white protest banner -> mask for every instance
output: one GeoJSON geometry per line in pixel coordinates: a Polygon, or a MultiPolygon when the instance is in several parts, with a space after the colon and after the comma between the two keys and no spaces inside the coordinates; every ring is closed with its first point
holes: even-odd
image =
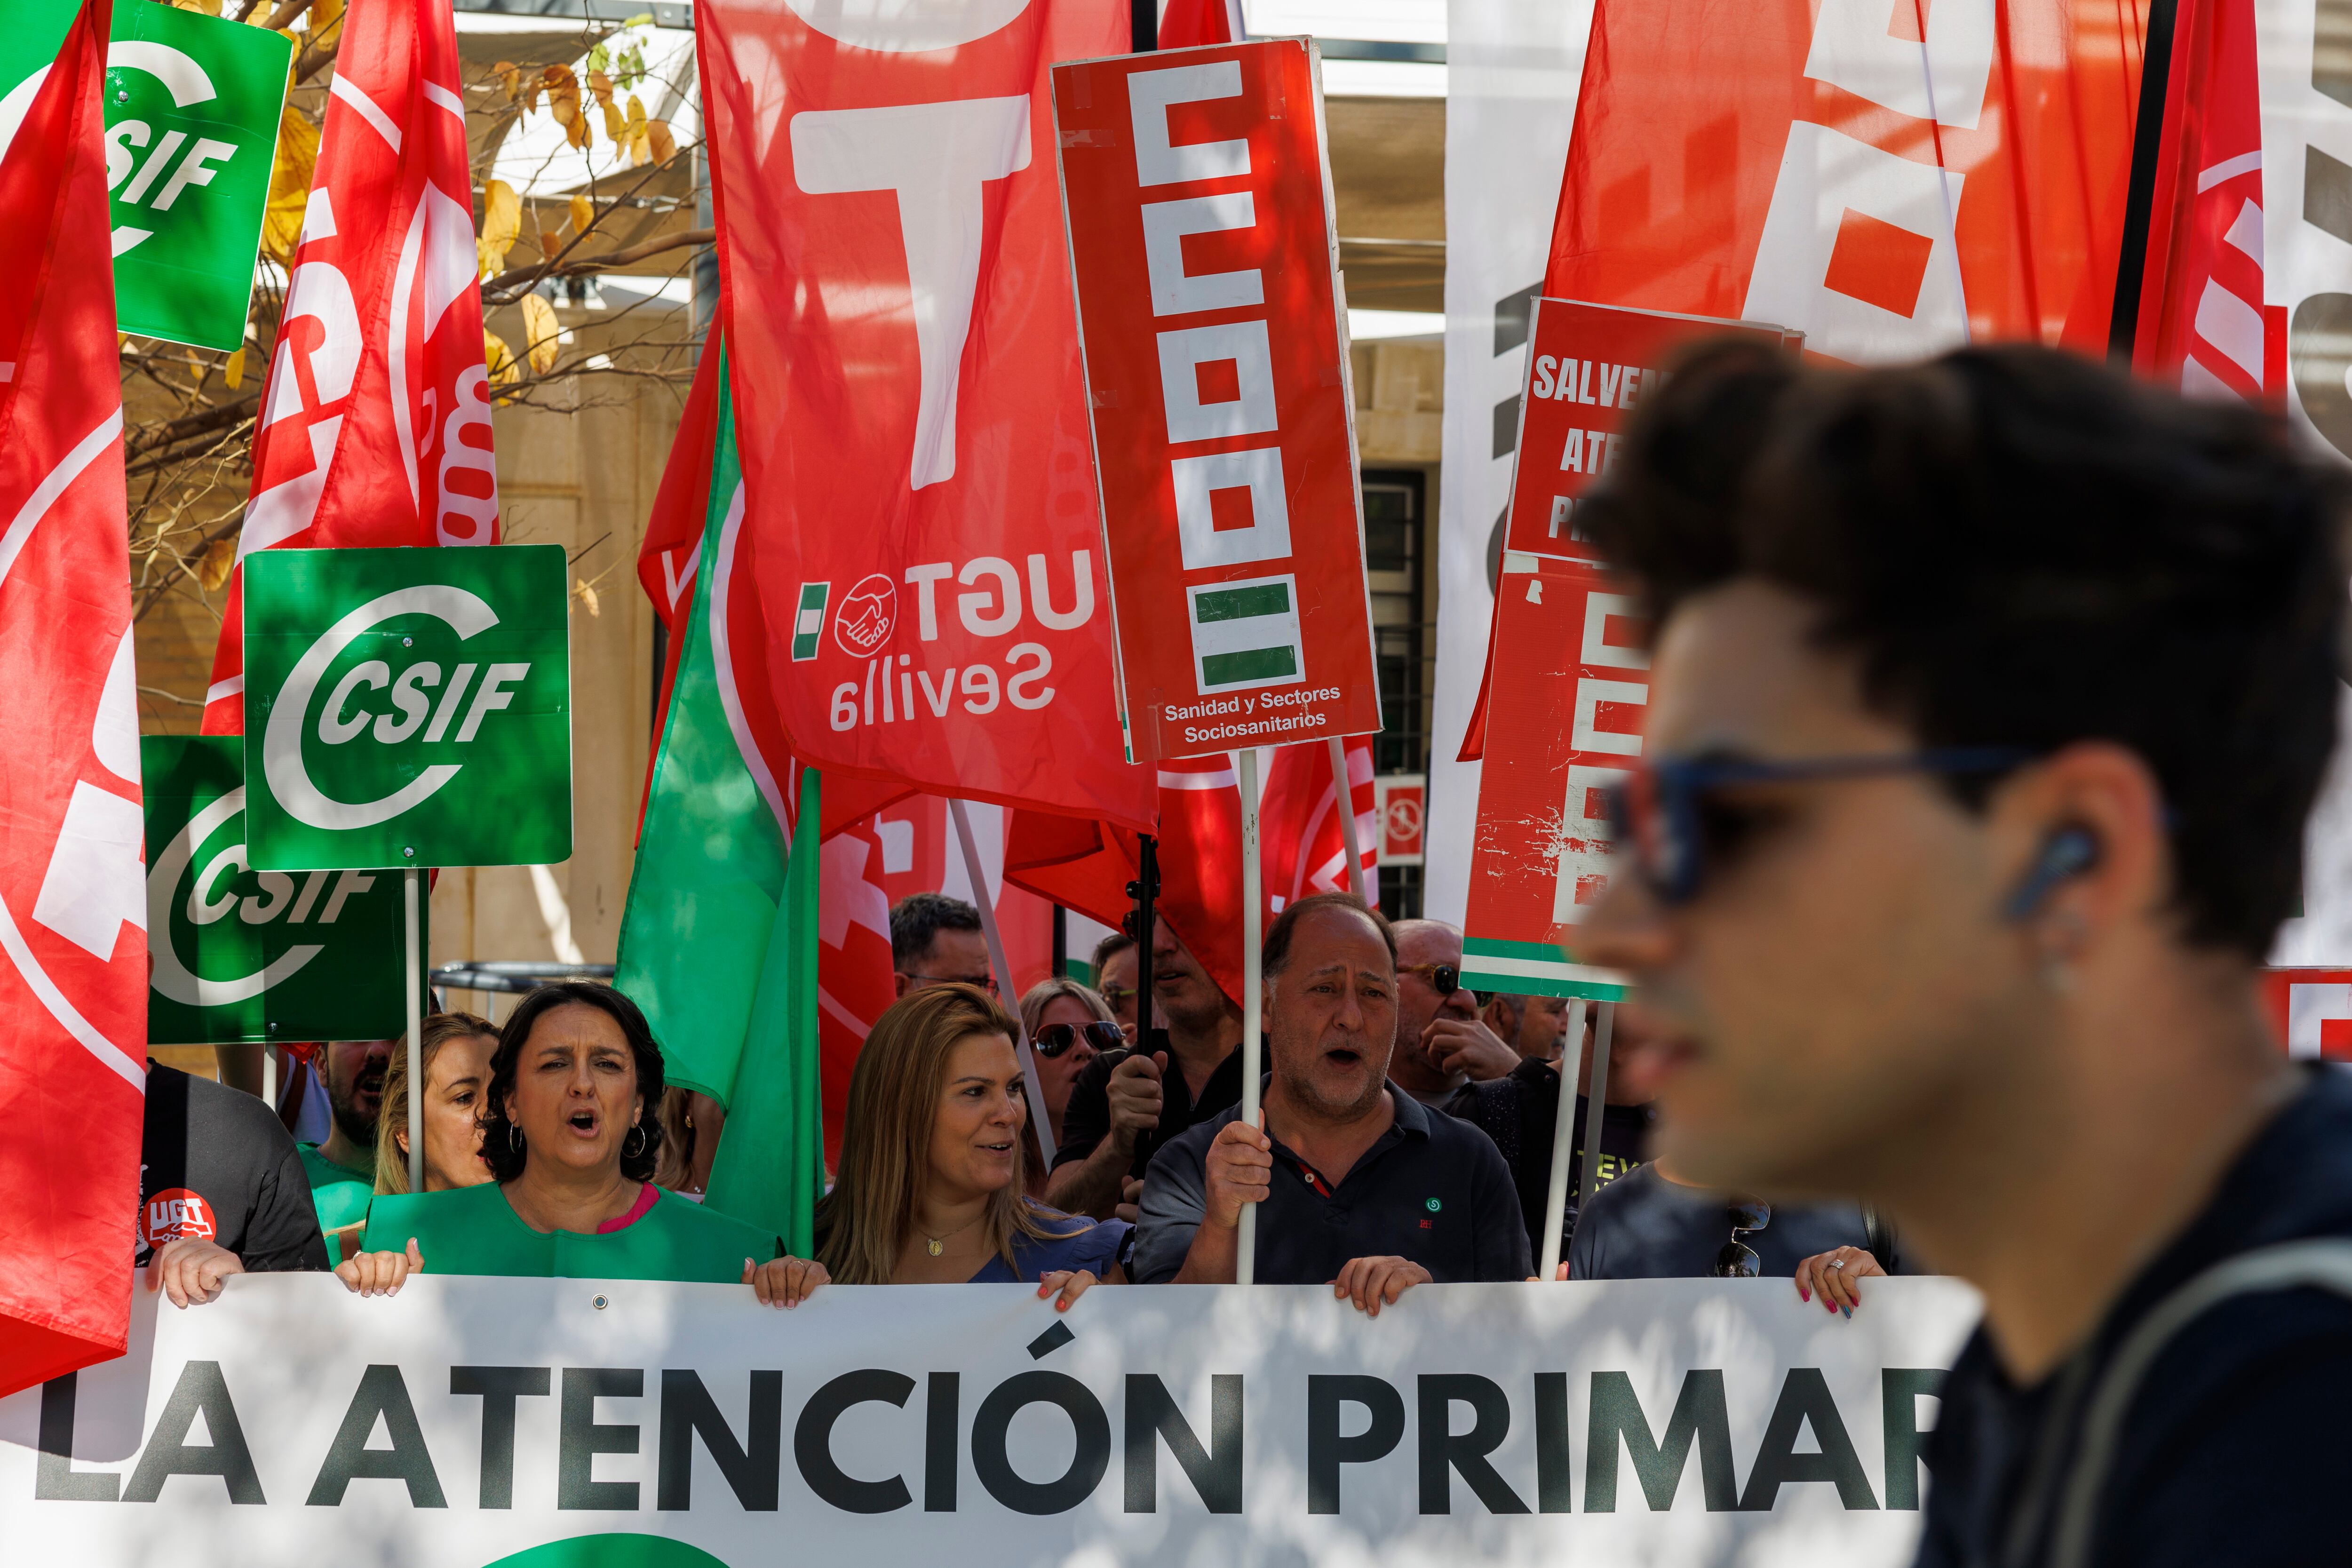
{"type": "Polygon", "coordinates": [[[1130,756],[1142,760],[1186,758],[1266,743],[1335,739],[1380,730],[1349,390],[1316,55],[1307,40],[1277,39],[1055,66],[1055,125],[1108,562],[1123,714],[1130,756]]]}
{"type": "Polygon", "coordinates": [[[1787,1279],[1420,1287],[1374,1321],[1319,1288],[1100,1287],[1061,1316],[1026,1287],[827,1288],[791,1312],[759,1307],[742,1287],[422,1276],[394,1300],[356,1298],[323,1276],[240,1276],[213,1306],[179,1311],[141,1289],[128,1357],[0,1402],[0,1496],[13,1557],[37,1563],[150,1562],[164,1542],[179,1564],[318,1562],[644,1568],[772,1562],[1144,1563],[1836,1563],[1850,1568],[1908,1562],[1925,1472],[1916,1457],[1940,1374],[1978,1313],[1973,1292],[1948,1279],[1873,1279],[1851,1321],[1801,1302],[1787,1279]]]}

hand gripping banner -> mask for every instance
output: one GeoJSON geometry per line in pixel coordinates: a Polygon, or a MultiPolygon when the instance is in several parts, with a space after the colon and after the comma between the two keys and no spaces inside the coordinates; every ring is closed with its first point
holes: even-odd
{"type": "Polygon", "coordinates": [[[719,0],[697,9],[719,228],[723,323],[732,368],[757,592],[770,608],[766,647],[778,720],[794,755],[832,776],[899,781],[929,792],[1113,820],[1149,831],[1154,803],[1150,772],[1123,763],[1118,739],[1108,595],[1053,154],[1048,64],[1126,48],[1129,8],[1108,0],[1009,0],[901,10],[719,0]]]}

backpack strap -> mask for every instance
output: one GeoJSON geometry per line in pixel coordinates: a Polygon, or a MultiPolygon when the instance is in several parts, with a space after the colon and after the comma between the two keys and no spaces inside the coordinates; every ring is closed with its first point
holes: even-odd
{"type": "Polygon", "coordinates": [[[2051,1568],[2089,1568],[2095,1512],[2121,1436],[2124,1422],[2147,1372],[2180,1331],[2216,1305],[2240,1297],[2300,1288],[2318,1288],[2352,1300],[2352,1239],[2314,1239],[2268,1247],[2231,1258],[2194,1278],[2159,1302],[2125,1338],[2095,1386],[2084,1420],[2080,1445],[2061,1499],[2050,1558],[2051,1568]]]}

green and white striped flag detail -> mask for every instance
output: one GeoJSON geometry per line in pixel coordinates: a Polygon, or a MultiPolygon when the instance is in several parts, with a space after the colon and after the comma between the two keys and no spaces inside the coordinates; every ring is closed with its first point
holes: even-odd
{"type": "Polygon", "coordinates": [[[830,588],[830,583],[816,582],[802,584],[791,649],[792,662],[803,662],[814,659],[818,655],[830,588]]]}
{"type": "Polygon", "coordinates": [[[816,1104],[814,855],[809,856],[799,905],[791,897],[783,798],[744,721],[723,616],[744,510],[730,398],[722,387],[706,522],[685,639],[651,782],[620,937],[615,984],[643,1008],[664,1053],[667,1082],[709,1095],[729,1110],[729,1129],[709,1196],[714,1207],[754,1223],[772,1224],[798,1248],[806,1248],[809,1209],[822,1178],[822,1136],[816,1104]]]}
{"type": "Polygon", "coordinates": [[[1623,1000],[1631,992],[1630,981],[1621,973],[1571,962],[1557,945],[1465,937],[1460,973],[1460,984],[1475,991],[1526,994],[1529,994],[1611,1002],[1623,1000]]]}
{"type": "Polygon", "coordinates": [[[1203,694],[1223,690],[1297,683],[1303,678],[1304,658],[1295,575],[1285,575],[1187,587],[1192,649],[1199,688],[1203,694]]]}

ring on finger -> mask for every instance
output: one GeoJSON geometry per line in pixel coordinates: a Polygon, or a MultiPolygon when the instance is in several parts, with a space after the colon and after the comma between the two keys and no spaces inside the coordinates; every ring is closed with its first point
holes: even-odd
{"type": "Polygon", "coordinates": [[[1837,1258],[1832,1258],[1825,1266],[1832,1269],[1843,1268],[1843,1259],[1837,1258]]]}

